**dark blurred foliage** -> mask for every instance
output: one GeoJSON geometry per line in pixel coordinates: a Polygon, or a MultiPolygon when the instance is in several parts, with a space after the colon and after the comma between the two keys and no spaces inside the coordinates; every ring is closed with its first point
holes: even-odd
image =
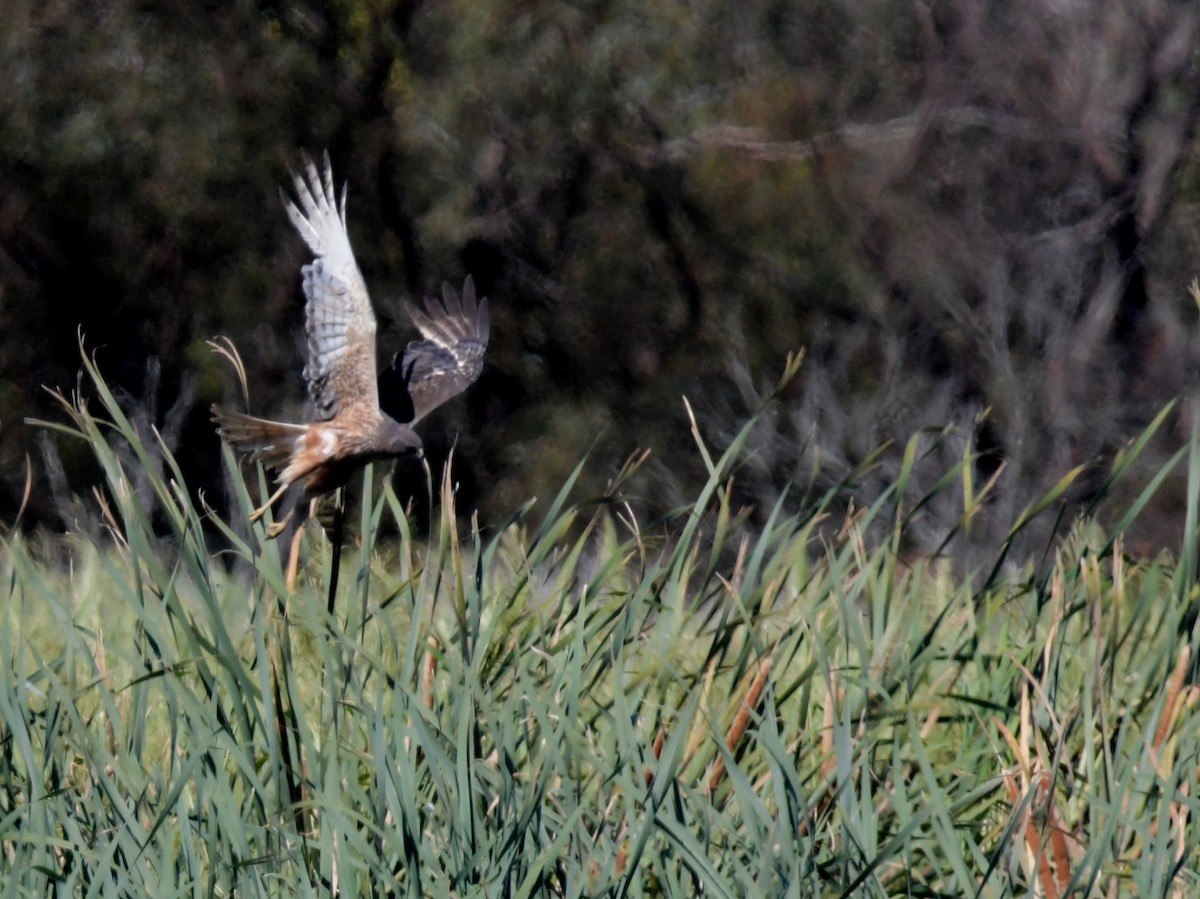
{"type": "MultiPolygon", "coordinates": [[[[551,495],[585,451],[593,450],[583,489],[597,491],[627,453],[644,445],[655,451],[634,492],[645,513],[659,513],[691,497],[703,472],[680,397],[690,396],[705,437],[718,445],[738,428],[791,349],[808,348],[803,374],[758,428],[738,489],[761,517],[789,483],[797,498],[835,483],[883,441],[954,423],[952,436],[927,442],[928,483],[973,448],[980,480],[1005,466],[992,535],[1072,466],[1111,454],[1194,379],[1196,313],[1185,287],[1200,266],[1196,121],[1200,113],[1200,10],[1192,0],[1019,0],[997,3],[880,0],[598,3],[345,0],[335,3],[15,2],[0,17],[0,274],[0,517],[10,521],[21,499],[27,453],[42,473],[23,521],[56,526],[90,473],[71,445],[48,450],[22,418],[53,413],[38,385],[71,386],[78,366],[77,329],[104,370],[176,450],[191,484],[222,496],[218,446],[207,417],[210,402],[237,400],[236,378],[204,341],[221,333],[235,340],[251,374],[251,412],[302,415],[300,243],[287,226],[277,192],[302,152],[329,149],[338,178],[350,183],[350,232],[380,317],[380,356],[387,359],[413,335],[399,302],[471,273],[493,304],[493,343],[481,382],[424,428],[435,460],[455,441],[464,504],[499,522],[529,497],[551,495]]],[[[928,544],[959,514],[950,494],[927,510],[928,544]]],[[[864,501],[895,476],[900,452],[854,486],[864,501]]],[[[1083,478],[1073,497],[1083,503],[1099,479],[1083,478]]]]}

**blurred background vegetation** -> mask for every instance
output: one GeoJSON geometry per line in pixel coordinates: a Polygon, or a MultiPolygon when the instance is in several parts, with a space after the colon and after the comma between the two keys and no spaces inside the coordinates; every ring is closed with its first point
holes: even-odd
{"type": "MultiPolygon", "coordinates": [[[[922,445],[929,484],[970,451],[981,483],[1003,468],[992,517],[974,532],[993,544],[1019,509],[1076,465],[1110,456],[1196,378],[1196,311],[1186,286],[1200,268],[1200,7],[1190,0],[1015,0],[1001,4],[907,0],[768,0],[566,4],[536,0],[342,0],[333,3],[10,0],[0,11],[0,406],[0,520],[11,523],[25,495],[27,454],[35,476],[21,523],[59,529],[83,514],[78,499],[95,477],[86,446],[52,442],[23,419],[54,414],[41,384],[71,389],[80,365],[77,333],[136,411],[139,428],[157,427],[193,486],[219,504],[225,490],[208,405],[238,400],[235,377],[204,342],[225,334],[238,345],[251,375],[251,412],[302,415],[300,241],[290,231],[277,194],[302,151],[329,149],[338,179],[349,182],[349,230],[380,319],[380,357],[387,358],[413,336],[400,302],[470,273],[493,302],[492,346],[481,382],[423,429],[435,461],[454,443],[464,505],[497,522],[532,495],[550,496],[589,447],[588,489],[598,489],[635,447],[654,450],[632,496],[653,515],[689,500],[704,476],[680,397],[687,394],[709,441],[733,434],[793,349],[807,348],[804,370],[756,430],[751,457],[737,476],[738,500],[763,516],[789,483],[797,500],[839,481],[881,443],[935,428],[922,445]]],[[[933,547],[963,507],[945,490],[926,509],[924,548],[933,547]]],[[[1141,538],[1146,549],[1169,545],[1181,523],[1168,494],[1141,538]]],[[[895,479],[900,449],[851,486],[861,501],[895,479]]],[[[1184,403],[1161,450],[1173,450],[1192,424],[1184,403]]],[[[1089,503],[1102,479],[1078,479],[1071,502],[1089,503]]]]}

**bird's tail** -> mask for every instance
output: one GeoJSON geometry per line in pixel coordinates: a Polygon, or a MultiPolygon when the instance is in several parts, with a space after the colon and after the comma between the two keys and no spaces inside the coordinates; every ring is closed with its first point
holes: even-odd
{"type": "Polygon", "coordinates": [[[260,461],[271,471],[282,472],[291,463],[294,454],[302,448],[307,425],[286,423],[267,420],[228,410],[215,405],[211,408],[213,420],[218,426],[218,433],[238,452],[248,454],[252,461],[260,461]]]}

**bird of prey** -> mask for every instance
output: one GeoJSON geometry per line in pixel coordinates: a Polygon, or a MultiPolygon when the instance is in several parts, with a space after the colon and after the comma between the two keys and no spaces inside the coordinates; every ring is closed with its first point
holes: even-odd
{"type": "Polygon", "coordinates": [[[467,276],[461,298],[447,285],[443,285],[443,302],[427,298],[424,311],[408,304],[408,312],[424,339],[412,341],[376,379],[376,321],[362,275],[354,258],[346,227],[346,188],[336,197],[327,154],[321,175],[311,161],[306,161],[304,174],[294,175],[296,202],[283,195],[289,218],[316,258],[301,269],[306,305],[307,362],[303,371],[314,419],[304,423],[286,423],[253,417],[214,405],[211,410],[221,436],[233,447],[276,473],[279,488],[251,517],[257,521],[292,484],[301,484],[305,498],[312,499],[343,486],[358,468],[372,461],[421,451],[421,440],[412,427],[432,410],[463,391],[479,376],[489,334],[488,299],[477,300],[472,277],[467,276]],[[380,383],[392,399],[386,411],[380,406],[380,383]]]}

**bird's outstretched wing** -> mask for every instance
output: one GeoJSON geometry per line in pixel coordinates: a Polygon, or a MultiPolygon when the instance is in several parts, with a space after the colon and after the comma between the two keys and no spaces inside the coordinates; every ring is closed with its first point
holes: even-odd
{"type": "Polygon", "coordinates": [[[486,298],[477,301],[473,280],[469,275],[465,281],[461,299],[448,284],[443,285],[443,302],[428,297],[424,310],[408,304],[408,313],[425,339],[411,342],[379,376],[384,411],[401,422],[415,423],[443,403],[465,390],[480,374],[489,335],[488,303],[486,298]]]}
{"type": "Polygon", "coordinates": [[[316,420],[327,421],[339,415],[361,413],[376,414],[378,399],[376,380],[375,319],[366,287],[354,257],[347,232],[344,187],[339,201],[334,190],[329,158],[326,153],[321,176],[310,159],[305,161],[305,173],[293,176],[297,203],[283,196],[289,219],[317,258],[301,268],[305,296],[308,358],[304,373],[316,420]]]}

